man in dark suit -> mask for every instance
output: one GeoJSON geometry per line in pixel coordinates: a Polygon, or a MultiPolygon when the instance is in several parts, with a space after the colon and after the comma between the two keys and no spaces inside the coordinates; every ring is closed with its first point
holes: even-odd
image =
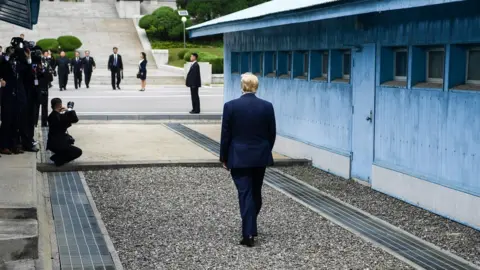
{"type": "Polygon", "coordinates": [[[54,153],[50,158],[58,167],[76,159],[82,155],[82,151],[80,148],[73,146],[74,142],[73,138],[67,133],[67,129],[74,123],[77,123],[79,120],[71,104],[68,109],[62,106],[62,100],[58,98],[51,99],[52,112],[48,117],[49,133],[48,131],[47,149],[54,153]]]}
{"type": "Polygon", "coordinates": [[[257,218],[262,205],[261,190],[266,167],[273,165],[272,151],[276,137],[276,127],[274,110],[272,104],[255,96],[258,85],[258,78],[252,74],[244,74],[241,78],[243,94],[240,98],[227,102],[224,106],[221,133],[220,160],[225,168],[230,171],[238,191],[240,209],[242,220],[242,234],[243,238],[240,244],[250,247],[254,246],[254,239],[257,235],[257,218]]]}
{"type": "Polygon", "coordinates": [[[77,50],[77,52],[75,52],[75,58],[71,59],[70,72],[73,72],[74,77],[74,81],[75,89],[81,88],[82,77],[83,65],[83,59],[80,58],[80,54],[77,50]]]}
{"type": "Polygon", "coordinates": [[[94,61],[93,57],[90,57],[90,53],[89,51],[85,51],[85,56],[83,59],[83,67],[85,75],[85,83],[87,88],[89,88],[89,85],[93,71],[96,67],[95,61],[94,61]]]}
{"type": "Polygon", "coordinates": [[[120,75],[123,70],[123,64],[121,55],[118,54],[118,48],[114,46],[113,50],[113,54],[109,56],[108,64],[108,68],[111,72],[111,78],[112,86],[113,90],[120,89],[121,76],[120,75]]]}
{"type": "Polygon", "coordinates": [[[192,64],[186,78],[186,87],[190,87],[191,93],[192,106],[193,110],[189,112],[192,114],[199,114],[200,112],[199,86],[201,88],[201,84],[200,67],[198,63],[197,64],[198,54],[194,53],[191,56],[190,60],[191,60],[192,64]]]}
{"type": "Polygon", "coordinates": [[[66,90],[66,86],[68,82],[68,77],[70,70],[69,66],[70,62],[65,56],[65,52],[61,51],[59,60],[57,58],[56,64],[58,71],[59,85],[60,91],[66,90]]]}

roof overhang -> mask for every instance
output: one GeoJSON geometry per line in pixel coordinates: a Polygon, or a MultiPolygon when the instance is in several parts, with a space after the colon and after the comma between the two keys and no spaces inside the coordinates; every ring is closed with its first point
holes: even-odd
{"type": "Polygon", "coordinates": [[[225,21],[220,20],[231,15],[229,15],[201,24],[188,28],[190,37],[196,37],[207,36],[225,33],[251,30],[278,26],[292,24],[323,20],[363,14],[370,13],[404,9],[435,5],[457,2],[462,2],[468,0],[363,0],[351,1],[345,0],[343,1],[337,1],[329,2],[328,7],[323,5],[316,5],[309,8],[305,8],[297,10],[291,10],[287,12],[273,13],[266,11],[266,15],[253,18],[225,21]],[[219,20],[218,24],[213,22],[219,20]]]}
{"type": "Polygon", "coordinates": [[[35,24],[37,23],[38,19],[40,4],[40,0],[0,0],[0,20],[23,27],[28,29],[32,29],[35,24]]]}

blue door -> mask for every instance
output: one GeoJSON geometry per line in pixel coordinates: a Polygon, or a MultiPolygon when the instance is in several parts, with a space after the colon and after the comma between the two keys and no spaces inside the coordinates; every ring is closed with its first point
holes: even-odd
{"type": "Polygon", "coordinates": [[[370,182],[371,170],[373,161],[374,129],[374,115],[375,93],[375,83],[376,49],[375,44],[368,44],[352,50],[353,59],[352,80],[353,93],[352,97],[353,107],[352,146],[352,155],[351,174],[353,178],[370,182]]]}

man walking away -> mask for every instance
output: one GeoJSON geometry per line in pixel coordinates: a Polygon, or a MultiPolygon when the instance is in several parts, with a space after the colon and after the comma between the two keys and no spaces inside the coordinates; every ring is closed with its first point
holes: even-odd
{"type": "Polygon", "coordinates": [[[120,75],[123,70],[123,64],[121,56],[117,53],[119,48],[115,47],[113,49],[113,54],[109,56],[108,64],[108,68],[111,72],[111,78],[112,86],[113,90],[120,89],[121,76],[120,75]]]}
{"type": "Polygon", "coordinates": [[[90,57],[90,53],[89,51],[85,51],[85,56],[83,60],[83,68],[85,76],[85,83],[87,88],[89,88],[89,86],[91,78],[93,71],[96,67],[95,61],[94,61],[93,57],[90,57]]]}
{"type": "Polygon", "coordinates": [[[81,88],[82,77],[83,65],[83,59],[80,58],[80,54],[77,50],[77,52],[75,52],[75,58],[71,60],[70,71],[73,72],[74,77],[74,81],[75,89],[81,88]]]}
{"type": "Polygon", "coordinates": [[[272,151],[276,137],[276,127],[274,109],[272,104],[255,96],[258,86],[258,78],[252,74],[244,74],[241,79],[243,94],[240,98],[227,102],[224,106],[221,133],[220,160],[226,169],[231,170],[231,174],[238,192],[242,224],[242,233],[243,239],[240,244],[250,247],[254,247],[254,239],[257,235],[257,217],[260,211],[262,204],[261,191],[266,167],[273,165],[272,151]]]}
{"type": "Polygon", "coordinates": [[[198,54],[194,53],[193,52],[190,59],[192,63],[186,79],[186,87],[190,87],[192,104],[192,111],[189,112],[192,114],[199,114],[200,112],[199,86],[200,88],[201,86],[200,67],[197,62],[198,56],[198,54]]]}
{"type": "Polygon", "coordinates": [[[60,57],[57,61],[56,66],[58,67],[58,71],[59,85],[60,91],[67,90],[66,87],[68,81],[69,69],[69,65],[70,61],[65,57],[65,52],[61,50],[60,57]]]}

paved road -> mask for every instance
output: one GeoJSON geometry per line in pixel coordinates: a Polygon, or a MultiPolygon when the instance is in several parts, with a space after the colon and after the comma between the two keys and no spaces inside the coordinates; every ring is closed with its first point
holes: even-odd
{"type": "MultiPolygon", "coordinates": [[[[124,115],[165,114],[173,114],[188,113],[191,109],[190,89],[180,86],[147,86],[146,92],[138,92],[138,86],[125,86],[119,91],[113,91],[110,86],[91,86],[90,89],[69,90],[61,92],[52,87],[50,93],[50,98],[61,97],[65,105],[69,101],[74,101],[76,110],[78,114],[87,115],[107,115],[120,114],[124,115]]],[[[202,113],[221,113],[223,106],[223,87],[208,87],[200,89],[200,96],[202,113]]]]}

